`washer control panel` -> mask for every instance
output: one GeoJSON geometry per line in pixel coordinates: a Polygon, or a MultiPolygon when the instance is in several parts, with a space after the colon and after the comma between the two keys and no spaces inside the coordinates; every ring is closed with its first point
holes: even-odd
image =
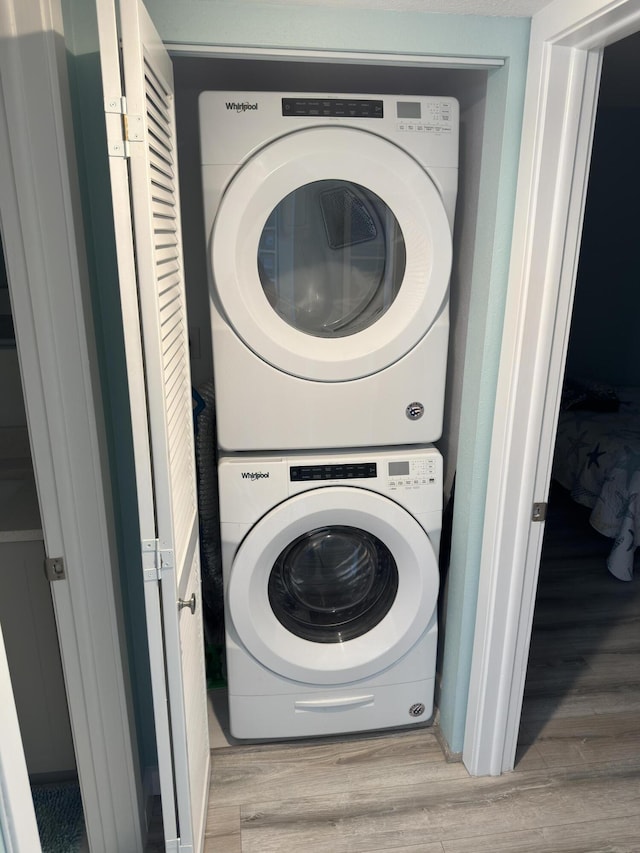
{"type": "Polygon", "coordinates": [[[299,483],[313,481],[334,481],[370,479],[378,479],[390,491],[419,489],[436,484],[438,475],[437,464],[434,458],[412,458],[408,456],[385,460],[381,462],[367,461],[346,461],[342,463],[289,465],[289,478],[291,482],[299,483]]]}
{"type": "Polygon", "coordinates": [[[411,489],[419,489],[436,483],[437,475],[436,463],[434,459],[414,458],[412,459],[399,459],[388,462],[388,486],[391,491],[411,489]]]}

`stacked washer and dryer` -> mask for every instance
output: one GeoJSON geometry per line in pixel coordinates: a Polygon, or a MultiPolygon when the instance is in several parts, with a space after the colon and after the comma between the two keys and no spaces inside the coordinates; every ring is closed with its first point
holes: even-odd
{"type": "Polygon", "coordinates": [[[424,722],[432,716],[437,639],[438,557],[442,515],[442,458],[431,443],[441,436],[449,328],[449,283],[458,170],[458,103],[452,98],[370,95],[204,92],[200,98],[201,155],[210,271],[211,313],[219,458],[218,467],[230,725],[234,737],[256,739],[287,738],[370,730],[424,722]]]}

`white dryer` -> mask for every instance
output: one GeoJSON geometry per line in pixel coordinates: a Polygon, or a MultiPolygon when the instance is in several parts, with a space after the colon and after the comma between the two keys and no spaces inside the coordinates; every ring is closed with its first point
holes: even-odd
{"type": "Polygon", "coordinates": [[[210,266],[211,312],[219,444],[226,450],[299,449],[432,442],[441,436],[449,326],[449,282],[452,259],[452,230],[458,175],[458,104],[453,98],[206,92],[199,99],[205,216],[210,266]]]}
{"type": "Polygon", "coordinates": [[[427,722],[432,716],[437,638],[438,559],[442,509],[442,459],[433,446],[396,449],[383,448],[330,454],[249,455],[237,454],[219,459],[219,481],[230,723],[233,736],[248,739],[290,738],[387,728],[427,722]]]}

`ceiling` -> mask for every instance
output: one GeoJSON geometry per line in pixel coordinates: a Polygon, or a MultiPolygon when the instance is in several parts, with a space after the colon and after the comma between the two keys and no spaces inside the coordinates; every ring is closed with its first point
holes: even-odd
{"type": "Polygon", "coordinates": [[[433,13],[520,17],[530,17],[553,0],[277,0],[278,5],[312,6],[336,6],[352,8],[381,9],[400,11],[429,12],[433,13]]]}

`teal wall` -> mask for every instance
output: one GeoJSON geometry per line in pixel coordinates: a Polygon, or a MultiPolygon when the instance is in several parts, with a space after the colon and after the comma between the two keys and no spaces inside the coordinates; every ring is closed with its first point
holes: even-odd
{"type": "Polygon", "coordinates": [[[503,58],[504,67],[490,72],[488,80],[479,209],[464,380],[457,468],[456,501],[449,582],[446,634],[439,705],[441,728],[453,752],[462,750],[470,671],[492,421],[506,292],[529,34],[529,19],[438,15],[412,12],[288,6],[195,0],[147,0],[147,8],[164,41],[173,43],[279,48],[503,58]]]}
{"type": "MultiPolygon", "coordinates": [[[[147,0],[147,7],[163,39],[170,43],[431,55],[502,58],[505,65],[488,73],[480,194],[465,369],[458,456],[456,495],[440,705],[442,730],[453,752],[462,750],[472,648],[491,431],[506,290],[529,32],[529,19],[421,14],[413,12],[282,6],[195,0],[147,0]]],[[[130,578],[138,568],[130,553],[131,454],[128,427],[117,422],[125,407],[121,394],[124,383],[115,295],[112,234],[108,222],[108,209],[99,193],[107,194],[102,121],[97,108],[103,98],[98,88],[95,27],[87,0],[64,0],[65,26],[75,87],[78,131],[84,157],[93,165],[84,171],[85,196],[89,203],[94,278],[97,284],[97,312],[104,352],[114,357],[105,364],[105,391],[111,411],[115,486],[120,497],[120,538],[128,613],[137,612],[140,592],[130,578]]],[[[136,695],[139,722],[147,718],[148,690],[137,635],[130,621],[132,651],[131,666],[140,683],[136,695]]],[[[141,747],[145,763],[151,745],[141,747]]]]}

